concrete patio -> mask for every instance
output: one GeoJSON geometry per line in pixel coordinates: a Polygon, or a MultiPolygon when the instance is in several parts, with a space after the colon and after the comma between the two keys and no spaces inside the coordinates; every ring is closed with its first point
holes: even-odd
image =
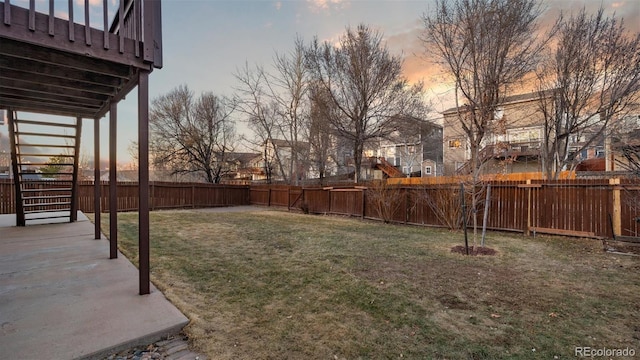
{"type": "Polygon", "coordinates": [[[80,212],[78,222],[15,227],[15,215],[0,215],[0,354],[3,359],[56,359],[99,358],[113,352],[137,345],[150,343],[170,334],[176,334],[188,323],[188,319],[167,300],[162,293],[152,285],[150,295],[138,296],[138,270],[120,252],[117,259],[109,260],[109,243],[107,239],[94,240],[94,225],[80,212]]]}

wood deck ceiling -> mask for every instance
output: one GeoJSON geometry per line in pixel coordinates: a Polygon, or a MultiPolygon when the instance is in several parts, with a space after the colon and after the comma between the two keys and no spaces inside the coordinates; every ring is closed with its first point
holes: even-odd
{"type": "Polygon", "coordinates": [[[137,83],[137,69],[132,66],[75,54],[0,37],[0,108],[86,118],[100,118],[108,111],[110,102],[124,97],[137,83]]]}

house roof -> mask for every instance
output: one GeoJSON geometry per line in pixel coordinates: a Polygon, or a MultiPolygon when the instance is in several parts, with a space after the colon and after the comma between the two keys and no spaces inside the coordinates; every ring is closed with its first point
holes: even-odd
{"type": "MultiPolygon", "coordinates": [[[[551,95],[551,91],[538,91],[534,92],[508,96],[504,98],[500,105],[505,105],[533,101],[539,99],[543,95],[547,96],[551,95]]],[[[456,112],[458,109],[457,107],[453,107],[443,111],[442,115],[448,115],[456,112]]],[[[462,110],[466,107],[462,106],[458,108],[462,110]]]]}
{"type": "Polygon", "coordinates": [[[231,162],[232,161],[237,161],[244,164],[250,162],[255,159],[262,156],[260,153],[239,152],[235,152],[228,155],[231,162]]]}
{"type": "MultiPolygon", "coordinates": [[[[270,141],[274,146],[279,147],[285,148],[287,147],[291,147],[291,142],[287,140],[279,139],[271,139],[270,141]]],[[[295,143],[297,144],[295,145],[302,146],[307,146],[310,144],[307,142],[299,141],[295,143]]]]}
{"type": "Polygon", "coordinates": [[[442,128],[442,125],[439,124],[431,120],[421,118],[409,115],[395,115],[394,117],[393,115],[393,120],[399,123],[419,124],[420,125],[427,126],[435,128],[442,128]]]}

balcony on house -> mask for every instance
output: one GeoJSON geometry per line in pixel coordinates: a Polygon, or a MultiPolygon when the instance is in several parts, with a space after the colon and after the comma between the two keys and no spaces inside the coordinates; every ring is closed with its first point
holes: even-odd
{"type": "Polygon", "coordinates": [[[532,157],[536,157],[540,155],[541,141],[527,141],[525,142],[500,142],[486,146],[480,152],[479,158],[484,161],[490,158],[502,159],[507,158],[532,157]]]}
{"type": "MultiPolygon", "coordinates": [[[[481,164],[494,160],[499,161],[506,160],[533,159],[540,158],[542,142],[538,139],[533,141],[513,141],[509,142],[505,141],[498,142],[484,146],[479,152],[478,157],[478,163],[481,164]]],[[[456,170],[457,175],[471,174],[471,161],[469,159],[456,170]]]]}

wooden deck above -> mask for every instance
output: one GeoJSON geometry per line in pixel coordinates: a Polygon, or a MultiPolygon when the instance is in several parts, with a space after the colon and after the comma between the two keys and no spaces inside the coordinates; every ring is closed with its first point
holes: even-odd
{"type": "Polygon", "coordinates": [[[124,0],[119,6],[110,25],[107,0],[102,1],[103,21],[102,28],[92,28],[89,22],[90,3],[85,0],[84,25],[73,22],[73,0],[67,9],[56,9],[68,12],[68,20],[55,17],[54,1],[49,0],[49,14],[35,12],[33,0],[30,9],[21,8],[5,0],[0,7],[0,108],[86,118],[100,118],[108,111],[111,103],[119,101],[137,85],[139,71],[151,71],[162,66],[162,51],[160,9],[160,1],[142,1],[124,0]]]}

